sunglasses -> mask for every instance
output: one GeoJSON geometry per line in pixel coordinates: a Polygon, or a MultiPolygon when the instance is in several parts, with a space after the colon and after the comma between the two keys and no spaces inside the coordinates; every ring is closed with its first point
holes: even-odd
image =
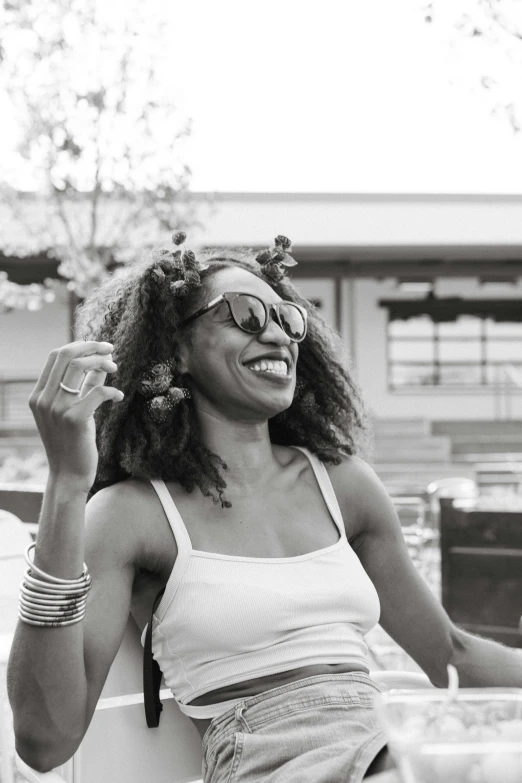
{"type": "Polygon", "coordinates": [[[268,304],[255,295],[239,292],[229,292],[220,295],[198,310],[184,321],[182,325],[186,325],[202,315],[226,301],[235,324],[243,331],[250,334],[257,334],[264,331],[271,316],[293,342],[301,342],[307,334],[307,313],[304,308],[292,302],[284,301],[273,304],[268,304]]]}

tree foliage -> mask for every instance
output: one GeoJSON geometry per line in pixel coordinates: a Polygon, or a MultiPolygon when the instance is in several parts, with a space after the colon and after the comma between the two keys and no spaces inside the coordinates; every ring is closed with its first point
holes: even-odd
{"type": "Polygon", "coordinates": [[[124,4],[104,3],[99,0],[7,0],[2,10],[0,48],[2,85],[8,94],[20,133],[17,155],[3,163],[1,175],[3,208],[20,229],[10,237],[3,237],[1,250],[7,255],[28,255],[36,250],[48,250],[60,260],[58,272],[78,296],[84,297],[109,274],[114,262],[127,262],[177,229],[185,229],[195,223],[195,208],[189,193],[190,169],[182,162],[184,141],[190,132],[190,124],[178,114],[172,95],[177,75],[167,72],[165,54],[174,41],[172,31],[164,20],[160,6],[131,0],[124,4]],[[33,191],[38,198],[27,198],[24,192],[33,191]]]}
{"type": "Polygon", "coordinates": [[[522,63],[522,4],[517,0],[453,0],[449,3],[444,0],[433,0],[424,3],[423,10],[425,22],[443,31],[454,47],[458,47],[461,64],[473,72],[472,80],[487,96],[492,113],[507,118],[514,133],[519,133],[522,127],[522,105],[519,99],[519,76],[522,63]],[[456,35],[451,41],[451,29],[456,35]]]}

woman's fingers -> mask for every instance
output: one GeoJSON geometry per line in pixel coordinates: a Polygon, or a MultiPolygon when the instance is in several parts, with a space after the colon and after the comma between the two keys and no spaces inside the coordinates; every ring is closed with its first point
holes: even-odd
{"type": "MultiPolygon", "coordinates": [[[[69,363],[79,357],[93,355],[108,356],[114,348],[110,343],[91,341],[77,341],[66,345],[52,351],[49,356],[29,399],[30,406],[40,399],[53,399],[59,391],[65,394],[59,385],[63,380],[69,363]]],[[[71,386],[71,388],[79,388],[79,386],[71,386]]],[[[76,376],[81,377],[81,373],[76,376]]]]}
{"type": "MultiPolygon", "coordinates": [[[[112,360],[112,354],[105,355],[93,354],[93,355],[77,357],[71,360],[68,365],[62,380],[63,384],[71,389],[82,390],[81,397],[85,396],[82,385],[85,383],[86,375],[91,372],[101,372],[104,376],[102,382],[104,382],[108,372],[116,372],[117,366],[112,360]]],[[[60,387],[57,393],[65,390],[60,387]]]]}
{"type": "Polygon", "coordinates": [[[51,474],[67,476],[83,487],[90,488],[95,478],[98,460],[95,424],[93,414],[96,408],[104,401],[118,402],[123,398],[123,393],[116,388],[104,385],[107,373],[116,371],[116,365],[112,360],[112,344],[83,341],[69,344],[52,352],[29,399],[29,403],[45,448],[51,474]],[[60,387],[61,383],[72,391],[60,387]]]}
{"type": "Polygon", "coordinates": [[[40,374],[36,384],[31,393],[30,400],[37,397],[43,390],[46,384],[57,357],[58,349],[51,351],[40,374]]]}
{"type": "Polygon", "coordinates": [[[106,386],[97,384],[92,387],[84,397],[82,393],[82,398],[78,404],[69,409],[68,414],[69,418],[73,420],[85,420],[92,416],[101,403],[109,400],[113,402],[120,402],[124,397],[123,392],[114,387],[106,386]]]}
{"type": "Polygon", "coordinates": [[[76,341],[51,351],[42,370],[30,397],[30,402],[37,399],[44,390],[50,381],[55,391],[59,388],[59,382],[62,380],[67,362],[76,355],[100,353],[105,354],[112,352],[113,346],[109,343],[93,341],[76,341]]]}
{"type": "Polygon", "coordinates": [[[86,373],[81,389],[81,394],[79,395],[79,399],[83,399],[95,386],[103,386],[106,380],[107,372],[101,369],[92,369],[86,373]]]}

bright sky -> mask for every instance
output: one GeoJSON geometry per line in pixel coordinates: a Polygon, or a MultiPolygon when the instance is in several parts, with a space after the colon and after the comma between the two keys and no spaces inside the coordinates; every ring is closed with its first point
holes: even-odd
{"type": "MultiPolygon", "coordinates": [[[[473,76],[482,74],[479,61],[494,59],[486,49],[472,61],[465,38],[462,49],[451,50],[448,39],[460,39],[450,27],[424,24],[421,0],[314,0],[250,0],[190,1],[170,6],[179,26],[177,69],[181,69],[184,86],[180,102],[194,119],[191,156],[194,189],[262,191],[347,191],[522,192],[522,141],[514,135],[506,118],[492,117],[487,93],[479,88],[472,94],[473,76]]],[[[513,97],[520,96],[520,80],[513,80],[513,97]]]]}
{"type": "MultiPolygon", "coordinates": [[[[171,68],[172,91],[180,110],[193,119],[192,137],[187,143],[187,161],[193,170],[192,189],[224,191],[451,192],[503,193],[522,192],[522,139],[513,133],[505,116],[492,116],[490,94],[477,87],[480,75],[503,68],[502,94],[514,99],[520,96],[520,65],[507,65],[503,54],[455,32],[452,22],[425,25],[422,0],[188,0],[174,0],[163,5],[176,31],[168,45],[171,68]]],[[[477,0],[452,0],[452,9],[477,7],[477,0]]]]}

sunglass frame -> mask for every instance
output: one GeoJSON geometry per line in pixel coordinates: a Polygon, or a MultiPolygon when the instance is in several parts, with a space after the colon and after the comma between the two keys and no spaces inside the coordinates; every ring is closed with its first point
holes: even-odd
{"type": "Polygon", "coordinates": [[[217,306],[224,301],[226,301],[235,324],[243,331],[249,334],[258,334],[262,332],[268,324],[271,312],[274,312],[279,326],[292,341],[297,343],[302,341],[306,337],[307,331],[307,312],[302,306],[290,301],[286,300],[268,305],[259,296],[245,292],[226,292],[218,296],[205,305],[183,321],[183,326],[194,320],[217,306]],[[233,308],[233,302],[240,296],[247,296],[255,299],[261,303],[265,313],[265,321],[262,327],[256,330],[250,330],[243,327],[238,321],[233,308]],[[289,335],[282,323],[279,313],[279,309],[281,305],[289,305],[296,308],[300,313],[303,319],[304,325],[304,332],[303,336],[297,339],[289,335]]]}

